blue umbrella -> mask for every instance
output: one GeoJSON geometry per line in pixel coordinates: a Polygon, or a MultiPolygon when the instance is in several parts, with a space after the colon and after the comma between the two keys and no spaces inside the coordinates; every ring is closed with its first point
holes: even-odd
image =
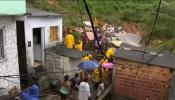
{"type": "Polygon", "coordinates": [[[95,61],[89,60],[88,61],[82,62],[78,65],[79,69],[84,70],[93,70],[99,67],[99,63],[95,61]]]}

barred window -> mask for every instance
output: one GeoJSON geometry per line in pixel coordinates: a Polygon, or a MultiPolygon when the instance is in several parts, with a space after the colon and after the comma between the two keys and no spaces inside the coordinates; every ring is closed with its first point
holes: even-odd
{"type": "Polygon", "coordinates": [[[3,29],[0,29],[0,60],[4,59],[5,58],[4,51],[4,35],[3,37],[4,33],[3,35],[3,29]]]}

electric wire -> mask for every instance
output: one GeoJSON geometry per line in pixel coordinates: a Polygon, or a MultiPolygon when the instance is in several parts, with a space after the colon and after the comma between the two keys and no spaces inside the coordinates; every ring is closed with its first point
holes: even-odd
{"type": "MultiPolygon", "coordinates": [[[[2,77],[6,78],[10,78],[8,77],[12,78],[23,77],[27,76],[31,76],[31,77],[36,74],[17,74],[15,75],[1,75],[0,78],[2,77]],[[17,77],[14,77],[15,76],[17,77]]],[[[71,72],[78,71],[80,70],[69,70],[71,71],[66,71],[62,72],[64,71],[56,72],[46,72],[36,73],[39,74],[43,75],[54,74],[67,72],[71,72]]]]}
{"type": "Polygon", "coordinates": [[[152,28],[150,34],[148,36],[148,42],[147,40],[145,48],[141,57],[141,62],[139,62],[139,66],[132,68],[126,67],[129,69],[139,69],[141,66],[141,64],[147,64],[153,60],[155,58],[161,53],[163,52],[161,51],[157,52],[154,56],[145,62],[144,63],[144,59],[146,52],[146,51],[150,42],[153,32],[155,28],[156,23],[158,18],[159,13],[162,0],[160,0],[158,6],[156,14],[152,28]]]}
{"type": "MultiPolygon", "coordinates": [[[[151,39],[153,32],[155,28],[155,27],[158,17],[161,5],[162,0],[160,0],[159,3],[156,14],[154,22],[152,27],[151,32],[148,37],[148,39],[146,43],[146,46],[143,53],[141,60],[143,61],[145,54],[151,39]]],[[[157,55],[156,54],[156,56],[157,56],[157,55]]],[[[152,59],[152,58],[151,57],[151,59],[152,59]]]]}
{"type": "Polygon", "coordinates": [[[18,82],[12,81],[8,79],[1,77],[0,79],[2,79],[12,83],[19,84],[18,82]]]}
{"type": "Polygon", "coordinates": [[[108,59],[105,54],[103,50],[101,45],[100,44],[97,33],[97,31],[94,26],[93,20],[91,14],[91,13],[87,4],[86,0],[82,0],[84,1],[84,6],[85,4],[86,11],[89,17],[92,28],[94,35],[96,41],[99,49],[102,55],[107,59],[108,59]]]}

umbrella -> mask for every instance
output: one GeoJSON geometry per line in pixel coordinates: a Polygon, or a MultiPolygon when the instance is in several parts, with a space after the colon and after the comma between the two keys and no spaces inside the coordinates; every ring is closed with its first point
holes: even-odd
{"type": "Polygon", "coordinates": [[[113,67],[113,63],[107,62],[108,63],[103,63],[102,66],[103,68],[112,69],[113,67]]]}
{"type": "Polygon", "coordinates": [[[91,60],[86,61],[82,62],[78,65],[79,69],[86,70],[93,70],[99,67],[99,63],[95,61],[91,60]]]}

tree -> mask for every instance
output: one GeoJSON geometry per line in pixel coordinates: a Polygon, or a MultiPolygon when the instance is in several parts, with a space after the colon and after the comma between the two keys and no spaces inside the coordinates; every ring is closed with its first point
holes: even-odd
{"type": "MultiPolygon", "coordinates": [[[[174,14],[175,10],[175,2],[168,3],[164,1],[163,1],[161,6],[157,21],[155,29],[154,29],[150,39],[151,39],[151,44],[157,40],[164,40],[160,43],[156,43],[155,47],[161,50],[165,50],[173,52],[175,52],[175,12],[174,14]]],[[[144,41],[147,41],[150,34],[147,34],[144,38],[142,42],[145,43],[147,43],[144,41]]],[[[154,14],[155,16],[155,13],[154,14]]]]}

